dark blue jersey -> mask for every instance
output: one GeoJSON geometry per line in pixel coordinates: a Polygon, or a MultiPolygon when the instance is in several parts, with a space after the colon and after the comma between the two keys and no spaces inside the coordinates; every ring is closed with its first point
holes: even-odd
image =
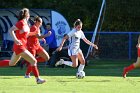
{"type": "Polygon", "coordinates": [[[49,30],[46,29],[44,33],[45,34],[49,32],[47,31],[51,31],[53,33],[51,35],[45,38],[46,42],[49,46],[49,48],[56,48],[57,46],[56,38],[55,35],[55,31],[53,29],[49,30]]]}

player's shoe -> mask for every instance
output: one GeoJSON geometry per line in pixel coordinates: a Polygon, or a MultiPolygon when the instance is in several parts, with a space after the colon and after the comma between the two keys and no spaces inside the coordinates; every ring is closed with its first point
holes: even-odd
{"type": "Polygon", "coordinates": [[[57,61],[55,65],[56,67],[63,64],[64,62],[64,60],[63,59],[59,59],[61,60],[57,61]]]}
{"type": "Polygon", "coordinates": [[[127,68],[124,68],[123,72],[123,76],[125,79],[128,72],[126,69],[127,68]]]}
{"type": "Polygon", "coordinates": [[[30,73],[29,75],[25,75],[24,78],[31,78],[30,73]]]}
{"type": "Polygon", "coordinates": [[[46,80],[39,78],[38,78],[36,82],[38,83],[36,84],[42,84],[46,82],[46,80]]]}

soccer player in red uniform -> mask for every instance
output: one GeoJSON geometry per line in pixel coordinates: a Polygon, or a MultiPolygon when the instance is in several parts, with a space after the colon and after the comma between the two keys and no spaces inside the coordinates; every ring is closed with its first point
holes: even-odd
{"type": "Polygon", "coordinates": [[[132,70],[136,68],[140,67],[140,35],[138,39],[138,44],[136,45],[137,49],[138,57],[137,56],[137,61],[129,66],[124,68],[123,73],[123,77],[126,78],[127,73],[132,70]]]}
{"type": "MultiPolygon", "coordinates": [[[[44,35],[41,35],[40,32],[40,28],[42,24],[42,19],[40,17],[36,16],[34,19],[34,25],[30,28],[30,32],[38,33],[34,35],[28,37],[27,42],[27,47],[30,52],[31,53],[32,53],[35,58],[36,55],[40,56],[36,58],[37,62],[43,62],[48,61],[50,57],[49,56],[47,52],[46,52],[44,48],[42,48],[39,42],[39,39],[43,39],[46,40],[44,38],[51,35],[51,31],[50,31],[44,35]]],[[[25,78],[30,78],[30,74],[32,71],[31,65],[29,64],[27,68],[26,75],[25,73],[25,78]]]]}
{"type": "Polygon", "coordinates": [[[37,84],[41,84],[45,82],[45,80],[40,78],[39,75],[39,73],[36,65],[37,61],[33,55],[28,51],[26,47],[27,45],[27,38],[28,36],[36,34],[37,33],[30,32],[30,29],[27,22],[30,16],[29,9],[25,8],[23,8],[23,9],[19,11],[18,20],[16,24],[9,29],[9,32],[12,37],[14,41],[13,50],[13,54],[11,58],[11,60],[1,60],[0,63],[0,67],[13,66],[21,59],[21,57],[28,61],[29,62],[30,62],[32,70],[33,73],[36,79],[37,84]]]}

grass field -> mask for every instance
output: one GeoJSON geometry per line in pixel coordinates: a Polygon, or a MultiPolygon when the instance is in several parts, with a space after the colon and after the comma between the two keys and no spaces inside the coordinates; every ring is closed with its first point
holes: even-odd
{"type": "Polygon", "coordinates": [[[40,70],[41,77],[47,80],[47,83],[43,84],[40,85],[36,84],[35,80],[33,76],[29,79],[25,79],[24,76],[25,68],[22,70],[21,71],[19,67],[12,67],[4,68],[0,68],[0,93],[138,93],[136,92],[140,91],[140,70],[138,69],[131,71],[126,79],[122,78],[122,71],[124,66],[127,66],[133,62],[131,61],[123,60],[92,60],[94,61],[90,61],[89,65],[85,68],[86,77],[83,79],[77,79],[75,78],[75,74],[77,70],[69,67],[63,68],[53,68],[41,67],[39,68],[40,70]]]}

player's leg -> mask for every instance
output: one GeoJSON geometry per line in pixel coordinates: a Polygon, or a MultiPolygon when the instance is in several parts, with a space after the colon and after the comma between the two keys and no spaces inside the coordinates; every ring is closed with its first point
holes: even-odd
{"type": "Polygon", "coordinates": [[[20,55],[16,55],[16,53],[14,52],[9,63],[9,66],[13,66],[17,64],[16,63],[20,60],[21,56],[20,55]]]}
{"type": "Polygon", "coordinates": [[[50,58],[49,54],[41,47],[39,47],[39,49],[37,51],[37,55],[38,55],[40,56],[36,58],[37,62],[45,62],[49,60],[50,58]]]}
{"type": "Polygon", "coordinates": [[[140,66],[140,57],[138,57],[136,63],[134,63],[129,66],[124,68],[123,73],[123,77],[126,78],[127,73],[132,70],[140,66]]]}
{"type": "Polygon", "coordinates": [[[27,66],[31,64],[25,60],[22,60],[20,64],[20,68],[23,69],[24,65],[27,67],[29,67],[27,66]]]}
{"type": "Polygon", "coordinates": [[[5,67],[9,66],[9,64],[10,60],[0,60],[0,67],[5,67]]]}
{"type": "Polygon", "coordinates": [[[140,67],[140,49],[139,47],[137,51],[138,55],[136,63],[132,64],[129,66],[124,68],[123,73],[123,77],[125,78],[128,72],[138,67],[140,67]]]}
{"type": "Polygon", "coordinates": [[[32,71],[32,67],[30,63],[29,63],[27,67],[27,69],[24,77],[26,78],[30,78],[31,77],[30,74],[32,71]]]}
{"type": "Polygon", "coordinates": [[[29,62],[30,62],[32,69],[32,71],[34,75],[36,78],[37,84],[41,84],[47,81],[44,81],[46,80],[40,79],[38,69],[36,64],[37,62],[34,56],[27,50],[24,51],[24,52],[20,54],[23,58],[29,62]]]}
{"type": "Polygon", "coordinates": [[[60,61],[56,62],[55,66],[62,65],[63,64],[67,65],[67,66],[76,67],[78,66],[78,57],[77,54],[78,54],[78,52],[76,52],[75,50],[70,50],[70,49],[68,49],[68,54],[70,57],[71,58],[71,61],[65,61],[63,59],[60,59],[60,61]],[[71,62],[72,61],[72,62],[71,62]]]}
{"type": "Polygon", "coordinates": [[[138,57],[136,63],[132,64],[134,65],[134,68],[139,68],[140,66],[140,57],[138,57]]]}
{"type": "MultiPolygon", "coordinates": [[[[35,56],[36,54],[40,56],[36,58],[37,62],[44,62],[47,61],[49,59],[49,56],[47,52],[43,48],[40,47],[38,50],[32,49],[29,50],[31,54],[32,53],[35,56]],[[36,53],[37,52],[37,53],[36,53]]],[[[25,78],[30,78],[30,74],[32,72],[32,68],[31,65],[28,65],[27,70],[25,75],[25,78]]]]}
{"type": "MultiPolygon", "coordinates": [[[[27,67],[26,73],[25,74],[25,78],[30,78],[30,73],[32,72],[32,68],[31,64],[27,61],[25,59],[26,63],[28,62],[29,63],[27,67]]],[[[36,49],[31,48],[29,49],[28,49],[31,54],[35,57],[36,53],[36,49]]]]}
{"type": "Polygon", "coordinates": [[[80,64],[78,68],[78,72],[83,71],[83,70],[85,66],[85,61],[82,51],[80,50],[78,54],[78,58],[80,62],[80,64]]]}
{"type": "Polygon", "coordinates": [[[78,59],[77,55],[74,55],[70,56],[70,57],[72,61],[65,61],[62,59],[59,60],[61,61],[57,61],[55,65],[56,66],[64,64],[68,66],[75,67],[79,66],[78,65],[78,59]]]}
{"type": "Polygon", "coordinates": [[[138,55],[136,63],[132,64],[134,65],[134,68],[136,68],[140,67],[140,48],[138,48],[137,52],[138,54],[136,55],[138,55]]]}
{"type": "Polygon", "coordinates": [[[77,55],[74,55],[70,56],[70,57],[72,61],[72,67],[75,67],[75,69],[78,65],[78,56],[77,55]]]}
{"type": "Polygon", "coordinates": [[[0,67],[13,66],[19,61],[20,57],[20,55],[16,55],[15,52],[14,52],[11,58],[11,60],[1,60],[0,63],[0,67]]]}

